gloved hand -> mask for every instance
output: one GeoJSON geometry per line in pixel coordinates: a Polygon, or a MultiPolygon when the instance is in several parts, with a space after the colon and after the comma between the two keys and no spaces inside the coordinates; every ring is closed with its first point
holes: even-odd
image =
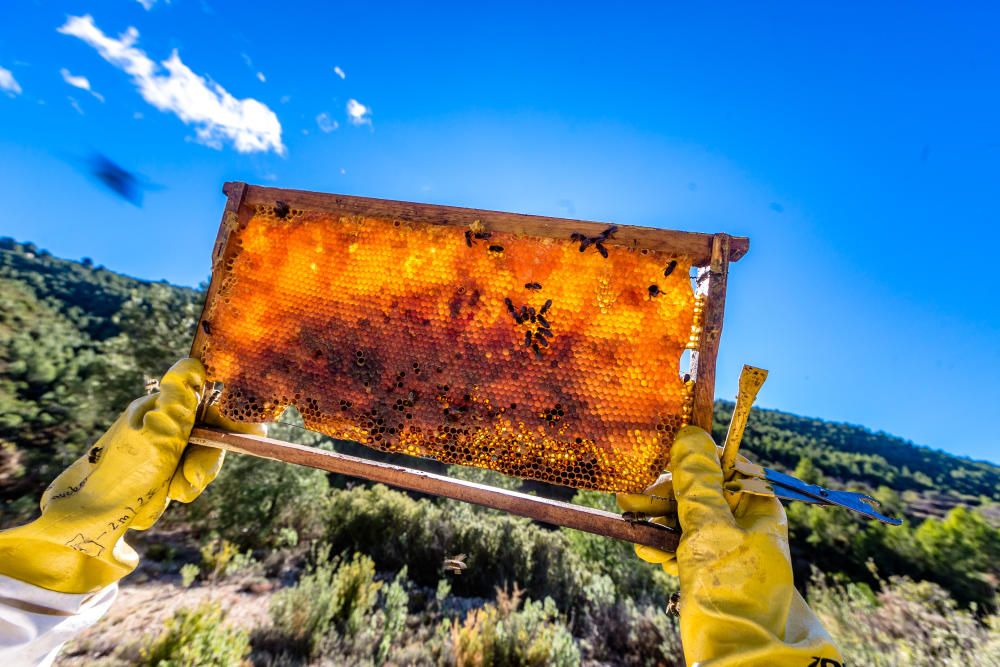
{"type": "Polygon", "coordinates": [[[635,548],[641,559],[662,564],[666,571],[680,576],[680,633],[687,664],[716,667],[735,665],[786,665],[798,667],[838,667],[843,661],[825,629],[793,586],[785,510],[776,498],[742,494],[737,499],[727,501],[718,450],[709,433],[691,425],[680,430],[671,451],[672,476],[663,476],[643,494],[619,494],[618,501],[623,510],[661,517],[675,511],[683,533],[675,555],[640,545],[635,548]],[[735,515],[730,503],[736,505],[735,515]]]}
{"type": "MultiPolygon", "coordinates": [[[[42,517],[28,524],[0,532],[0,573],[49,590],[67,593],[88,593],[97,591],[131,572],[138,563],[138,555],[123,539],[128,529],[145,530],[152,526],[172,499],[191,503],[220,471],[225,451],[201,446],[186,446],[195,418],[206,373],[200,361],[190,358],[179,361],[162,378],[158,392],[135,400],[88,452],[56,478],[41,497],[42,517]]],[[[226,430],[263,435],[264,426],[232,423],[210,408],[204,419],[226,430]]]]}

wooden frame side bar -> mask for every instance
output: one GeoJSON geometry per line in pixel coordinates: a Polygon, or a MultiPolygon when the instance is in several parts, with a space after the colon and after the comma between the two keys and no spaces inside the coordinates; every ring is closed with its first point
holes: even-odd
{"type": "MultiPolygon", "coordinates": [[[[614,223],[576,220],[456,207],[264,187],[229,181],[223,188],[232,201],[238,195],[247,206],[273,206],[276,201],[282,201],[294,208],[352,215],[367,215],[402,221],[465,227],[478,220],[490,230],[531,236],[567,239],[571,233],[576,232],[595,237],[614,223]]],[[[605,244],[670,252],[690,257],[695,266],[705,266],[710,262],[714,235],[635,226],[624,226],[605,244]]],[[[749,250],[749,240],[745,237],[731,237],[727,261],[737,261],[749,250]]]]}
{"type": "Polygon", "coordinates": [[[241,211],[248,186],[244,183],[231,183],[229,188],[223,188],[228,197],[212,253],[211,261],[212,265],[211,280],[206,295],[191,349],[191,356],[202,359],[204,355],[202,353],[206,339],[200,323],[206,320],[210,306],[215,302],[216,296],[221,287],[222,281],[217,278],[218,273],[217,268],[228,260],[235,250],[230,247],[229,239],[234,227],[239,224],[241,215],[246,216],[245,212],[241,211]]]}
{"type": "Polygon", "coordinates": [[[691,366],[693,370],[695,383],[694,392],[692,423],[712,433],[717,358],[723,325],[731,238],[728,234],[716,234],[713,240],[711,260],[708,267],[701,270],[698,277],[698,295],[704,297],[704,302],[698,348],[692,352],[691,366]]]}
{"type": "Polygon", "coordinates": [[[191,443],[324,470],[408,490],[440,496],[488,507],[553,525],[562,526],[668,551],[675,551],[679,540],[679,533],[651,523],[627,521],[619,515],[604,511],[425,472],[263,437],[230,433],[213,428],[195,427],[189,439],[191,443]]]}

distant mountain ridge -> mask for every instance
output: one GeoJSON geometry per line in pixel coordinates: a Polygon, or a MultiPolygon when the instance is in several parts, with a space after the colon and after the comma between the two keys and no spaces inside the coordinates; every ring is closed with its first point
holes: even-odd
{"type": "MultiPolygon", "coordinates": [[[[81,261],[59,259],[31,244],[0,237],[0,489],[0,502],[9,503],[41,486],[65,463],[96,437],[131,397],[141,394],[144,375],[157,375],[188,350],[204,296],[201,290],[136,279],[81,261]]],[[[900,493],[918,494],[931,514],[936,502],[944,509],[958,502],[977,504],[983,499],[1000,500],[1000,467],[916,445],[897,437],[856,426],[797,416],[776,410],[754,410],[743,443],[756,461],[793,470],[807,457],[823,477],[848,486],[889,487],[900,493]]],[[[714,435],[723,438],[733,406],[729,401],[716,402],[714,435]]]]}

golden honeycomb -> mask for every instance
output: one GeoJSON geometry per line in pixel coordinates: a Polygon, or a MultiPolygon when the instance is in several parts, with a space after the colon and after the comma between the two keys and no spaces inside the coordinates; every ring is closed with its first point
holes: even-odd
{"type": "Polygon", "coordinates": [[[275,421],[288,406],[296,406],[309,429],[383,450],[494,470],[517,477],[606,492],[640,492],[667,466],[672,438],[690,413],[692,383],[680,375],[681,354],[695,342],[700,306],[690,280],[691,260],[683,256],[616,243],[614,227],[595,237],[569,232],[563,239],[491,231],[478,222],[466,227],[294,209],[280,202],[253,207],[238,225],[230,215],[226,259],[215,268],[197,351],[205,363],[210,381],[225,383],[219,405],[225,416],[244,422],[275,421]]]}

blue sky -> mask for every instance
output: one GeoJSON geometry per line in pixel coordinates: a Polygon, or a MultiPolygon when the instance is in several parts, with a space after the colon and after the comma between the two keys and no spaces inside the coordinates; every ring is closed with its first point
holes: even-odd
{"type": "Polygon", "coordinates": [[[995,424],[1000,418],[1000,301],[995,244],[1000,166],[1000,56],[994,32],[1000,13],[986,4],[957,10],[942,3],[737,3],[700,8],[693,3],[398,3],[253,3],[212,0],[5,2],[0,10],[0,234],[35,242],[57,255],[94,261],[138,277],[195,285],[209,276],[209,254],[224,201],[220,184],[231,179],[287,187],[751,236],[751,253],[732,269],[717,395],[732,398],[743,362],[771,369],[759,404],[806,415],[866,425],[956,453],[1000,462],[995,424]],[[93,184],[79,166],[95,150],[161,185],[137,208],[93,184]]]}

